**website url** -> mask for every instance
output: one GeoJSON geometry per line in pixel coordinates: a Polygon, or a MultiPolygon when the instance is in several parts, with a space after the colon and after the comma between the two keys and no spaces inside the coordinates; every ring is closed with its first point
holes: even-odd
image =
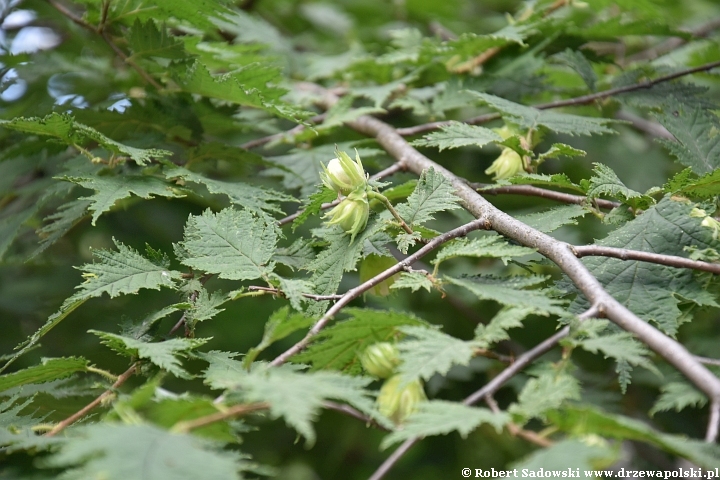
{"type": "Polygon", "coordinates": [[[535,470],[527,469],[497,470],[493,468],[489,470],[464,468],[461,472],[463,477],[484,478],[651,478],[667,480],[674,478],[690,478],[713,479],[719,478],[720,472],[719,467],[712,470],[704,470],[700,468],[681,468],[674,470],[630,470],[623,468],[616,470],[584,470],[569,468],[561,470],[547,470],[542,468],[535,470]]]}

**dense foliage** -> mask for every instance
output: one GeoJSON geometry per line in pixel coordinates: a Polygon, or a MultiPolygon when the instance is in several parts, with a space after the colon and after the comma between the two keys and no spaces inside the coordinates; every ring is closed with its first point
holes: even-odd
{"type": "Polygon", "coordinates": [[[0,124],[0,354],[0,478],[234,479],[273,475],[285,479],[384,477],[421,479],[460,478],[461,468],[639,468],[720,467],[720,361],[718,312],[720,156],[718,86],[720,8],[709,0],[398,1],[194,0],[3,0],[0,124]]]}

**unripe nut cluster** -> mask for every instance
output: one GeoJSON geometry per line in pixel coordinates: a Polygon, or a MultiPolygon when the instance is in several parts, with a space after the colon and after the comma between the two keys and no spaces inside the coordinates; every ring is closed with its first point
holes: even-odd
{"type": "Polygon", "coordinates": [[[363,368],[370,374],[380,378],[387,378],[392,376],[400,362],[398,350],[394,344],[387,342],[380,342],[367,347],[360,358],[363,368]]]}
{"type": "Polygon", "coordinates": [[[357,152],[355,162],[344,152],[336,150],[337,158],[331,159],[326,168],[323,164],[323,170],[320,174],[323,184],[338,193],[339,197],[344,196],[340,203],[325,215],[328,225],[338,225],[347,233],[351,235],[351,244],[357,234],[365,229],[369,216],[369,208],[368,193],[371,189],[368,183],[368,177],[357,152]]]}
{"type": "Polygon", "coordinates": [[[427,400],[421,381],[417,379],[407,382],[400,375],[396,375],[387,379],[384,383],[377,398],[378,409],[381,414],[389,418],[397,424],[401,423],[409,416],[416,411],[420,403],[427,400]]]}

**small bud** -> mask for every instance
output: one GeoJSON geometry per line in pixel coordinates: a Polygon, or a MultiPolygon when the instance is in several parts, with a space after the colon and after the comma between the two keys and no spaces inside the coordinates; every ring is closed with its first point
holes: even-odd
{"type": "Polygon", "coordinates": [[[509,178],[523,171],[524,171],[524,163],[522,157],[515,151],[509,148],[504,148],[500,155],[485,172],[488,175],[493,174],[496,181],[502,179],[509,178]]]}
{"type": "Polygon", "coordinates": [[[400,362],[398,351],[394,344],[386,342],[381,342],[368,346],[360,357],[361,363],[364,369],[369,373],[380,378],[387,378],[393,375],[395,369],[400,362]]]}
{"type": "Polygon", "coordinates": [[[338,225],[347,233],[351,235],[351,243],[359,232],[365,229],[369,215],[369,205],[365,191],[360,192],[353,192],[325,215],[325,218],[329,218],[328,225],[338,225]]]}
{"type": "Polygon", "coordinates": [[[384,382],[377,399],[378,408],[381,414],[389,418],[398,424],[402,423],[406,418],[416,411],[419,403],[427,400],[421,381],[417,379],[404,384],[400,375],[395,375],[384,382]]]}
{"type": "Polygon", "coordinates": [[[337,150],[338,158],[331,159],[326,168],[323,164],[323,170],[320,174],[323,184],[340,194],[346,196],[355,191],[367,189],[367,177],[358,154],[354,163],[347,154],[337,150]]]}

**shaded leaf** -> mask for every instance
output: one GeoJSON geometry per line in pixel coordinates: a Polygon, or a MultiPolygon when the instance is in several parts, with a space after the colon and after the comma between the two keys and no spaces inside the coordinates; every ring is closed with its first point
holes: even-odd
{"type": "Polygon", "coordinates": [[[489,424],[499,432],[510,420],[510,416],[504,412],[495,413],[485,408],[467,406],[460,403],[441,400],[433,400],[420,403],[416,412],[409,416],[403,424],[403,428],[395,431],[384,438],[381,444],[381,450],[391,445],[411,438],[438,435],[445,435],[453,431],[458,431],[462,438],[466,438],[474,430],[483,424],[489,424]]]}

